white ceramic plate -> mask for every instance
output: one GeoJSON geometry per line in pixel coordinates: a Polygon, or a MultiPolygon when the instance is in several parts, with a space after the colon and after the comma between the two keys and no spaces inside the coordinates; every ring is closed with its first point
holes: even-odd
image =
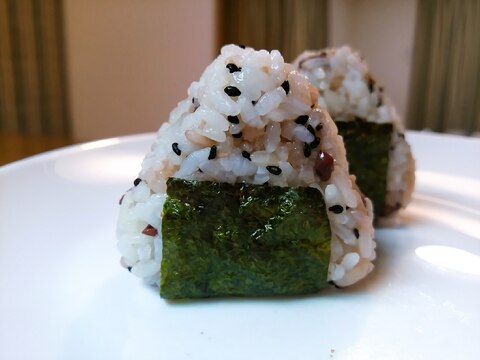
{"type": "Polygon", "coordinates": [[[141,161],[153,140],[152,134],[105,140],[59,150],[0,167],[0,359],[303,359],[480,359],[480,199],[480,140],[411,132],[407,135],[417,159],[417,185],[412,204],[402,215],[403,226],[377,231],[378,255],[375,272],[365,281],[357,286],[344,290],[330,289],[314,296],[274,299],[224,299],[169,303],[160,298],[157,292],[120,267],[114,232],[119,198],[137,176],[141,161]]]}

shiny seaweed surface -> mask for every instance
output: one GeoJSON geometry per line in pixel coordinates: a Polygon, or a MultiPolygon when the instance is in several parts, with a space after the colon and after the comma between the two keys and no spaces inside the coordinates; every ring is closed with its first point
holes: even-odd
{"type": "Polygon", "coordinates": [[[163,210],[162,236],[163,240],[163,257],[161,267],[160,296],[170,299],[227,296],[262,296],[299,294],[316,292],[325,286],[330,255],[330,228],[322,195],[317,189],[261,185],[190,181],[171,178],[167,184],[167,198],[163,210]]]}

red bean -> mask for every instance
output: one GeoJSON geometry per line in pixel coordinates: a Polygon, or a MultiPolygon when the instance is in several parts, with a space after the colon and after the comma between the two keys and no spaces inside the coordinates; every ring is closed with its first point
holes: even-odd
{"type": "Polygon", "coordinates": [[[329,180],[334,169],[334,161],[333,157],[329,154],[325,152],[321,152],[316,160],[314,168],[316,173],[320,178],[323,182],[329,180]]]}
{"type": "Polygon", "coordinates": [[[143,229],[142,234],[149,236],[156,236],[158,232],[156,228],[155,228],[149,224],[143,229]]]}

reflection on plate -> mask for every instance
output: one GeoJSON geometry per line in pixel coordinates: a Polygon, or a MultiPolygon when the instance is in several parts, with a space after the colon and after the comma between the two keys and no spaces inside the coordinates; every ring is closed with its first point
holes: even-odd
{"type": "Polygon", "coordinates": [[[119,197],[131,185],[139,170],[141,161],[153,140],[153,134],[105,140],[72,147],[38,156],[0,168],[0,348],[0,359],[342,359],[436,359],[479,358],[480,354],[480,200],[480,169],[475,165],[480,151],[480,141],[456,137],[410,132],[408,136],[417,159],[418,180],[412,204],[402,214],[402,226],[377,230],[378,256],[374,273],[364,282],[345,290],[331,289],[314,296],[264,299],[220,299],[173,303],[161,300],[155,290],[144,285],[120,267],[114,231],[119,197]]]}

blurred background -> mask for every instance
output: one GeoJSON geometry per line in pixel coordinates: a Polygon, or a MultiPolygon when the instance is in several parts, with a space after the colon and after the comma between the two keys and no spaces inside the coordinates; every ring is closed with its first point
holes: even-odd
{"type": "Polygon", "coordinates": [[[258,48],[279,49],[288,62],[304,50],[349,44],[365,57],[374,75],[384,86],[386,94],[392,99],[408,128],[478,136],[480,129],[480,15],[480,0],[208,0],[0,0],[0,165],[42,151],[73,143],[136,133],[156,131],[177,102],[185,98],[188,85],[197,79],[225,43],[239,43],[258,48]]]}

